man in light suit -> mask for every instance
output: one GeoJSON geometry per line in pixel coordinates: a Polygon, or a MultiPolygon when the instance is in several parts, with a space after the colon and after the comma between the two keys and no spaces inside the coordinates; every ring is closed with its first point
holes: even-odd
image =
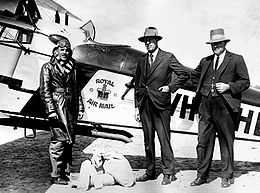
{"type": "Polygon", "coordinates": [[[162,170],[164,175],[162,185],[165,185],[176,179],[175,174],[175,164],[173,152],[170,142],[170,116],[171,92],[175,92],[189,77],[184,66],[181,65],[172,53],[166,52],[158,48],[158,41],[162,39],[162,37],[158,35],[157,29],[153,27],[149,27],[145,29],[144,36],[140,37],[139,41],[144,42],[148,52],[142,57],[137,65],[135,80],[135,96],[136,118],[137,120],[141,120],[143,128],[145,149],[147,164],[147,169],[145,174],[137,178],[137,181],[145,181],[155,179],[155,146],[154,139],[156,130],[161,146],[162,170]],[[177,78],[172,81],[172,72],[177,73],[177,78]]]}
{"type": "Polygon", "coordinates": [[[218,136],[221,154],[221,159],[223,163],[223,170],[221,184],[223,188],[228,187],[235,182],[233,174],[234,166],[234,152],[233,154],[234,133],[237,126],[238,117],[237,116],[240,109],[241,97],[241,93],[248,88],[250,84],[248,72],[246,65],[242,56],[230,52],[225,49],[226,45],[230,40],[225,37],[223,28],[210,30],[210,41],[206,44],[210,44],[213,52],[213,54],[202,59],[196,69],[191,74],[192,80],[198,81],[196,94],[201,96],[201,102],[199,106],[199,125],[197,151],[197,160],[198,164],[197,169],[197,177],[191,184],[191,186],[197,186],[207,182],[214,149],[216,134],[217,132],[218,136]]]}

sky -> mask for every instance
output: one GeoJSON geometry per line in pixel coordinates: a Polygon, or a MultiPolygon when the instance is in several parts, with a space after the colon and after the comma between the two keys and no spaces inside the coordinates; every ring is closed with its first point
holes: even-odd
{"type": "MultiPolygon", "coordinates": [[[[201,58],[211,54],[211,49],[209,45],[205,44],[209,39],[209,33],[211,29],[220,28],[224,28],[226,37],[231,39],[227,46],[227,49],[243,56],[247,64],[251,79],[252,85],[260,84],[260,59],[259,55],[260,47],[260,4],[259,0],[238,0],[234,1],[220,0],[217,1],[207,0],[119,0],[60,0],[55,0],[74,14],[80,17],[85,22],[92,20],[96,29],[96,41],[106,43],[125,44],[139,50],[146,51],[143,43],[139,42],[138,38],[143,35],[145,28],[149,26],[155,26],[163,38],[159,43],[161,49],[172,52],[182,64],[193,68],[197,66],[201,58]]],[[[75,22],[73,25],[81,25],[82,23],[75,22]]]]}

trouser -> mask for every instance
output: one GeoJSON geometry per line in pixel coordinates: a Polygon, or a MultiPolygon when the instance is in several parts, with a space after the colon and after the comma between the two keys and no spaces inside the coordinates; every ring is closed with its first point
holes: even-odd
{"type": "Polygon", "coordinates": [[[66,141],[51,141],[49,146],[50,162],[51,160],[52,170],[51,176],[54,177],[65,176],[63,175],[69,174],[70,170],[70,167],[72,163],[72,144],[71,144],[66,141]]]}
{"type": "Polygon", "coordinates": [[[232,118],[232,114],[229,109],[223,98],[219,96],[217,97],[205,97],[203,96],[199,110],[200,118],[199,123],[198,140],[198,144],[196,148],[197,152],[197,156],[198,166],[197,170],[198,172],[198,177],[207,178],[212,160],[214,149],[216,134],[217,132],[219,141],[221,155],[221,159],[223,163],[222,172],[222,177],[228,178],[233,177],[234,163],[234,154],[233,150],[235,126],[234,122],[232,118]]]}
{"type": "Polygon", "coordinates": [[[175,174],[175,162],[173,152],[170,141],[170,110],[160,110],[156,109],[152,102],[148,99],[147,99],[143,109],[140,113],[143,128],[144,136],[144,141],[146,157],[147,167],[146,173],[149,175],[155,175],[155,130],[158,136],[161,147],[162,170],[163,174],[175,174]]]}

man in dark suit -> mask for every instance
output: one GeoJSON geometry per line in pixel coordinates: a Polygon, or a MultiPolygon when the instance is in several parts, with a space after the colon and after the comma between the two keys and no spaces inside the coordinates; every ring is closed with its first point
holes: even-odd
{"type": "Polygon", "coordinates": [[[135,80],[135,96],[136,118],[137,120],[141,120],[143,128],[144,134],[145,154],[146,152],[147,168],[146,173],[142,176],[137,178],[137,181],[145,181],[155,179],[155,146],[154,139],[156,130],[160,142],[161,148],[162,170],[164,177],[161,185],[165,185],[176,179],[175,174],[175,164],[173,152],[170,142],[170,112],[169,110],[171,102],[171,92],[175,92],[189,77],[184,67],[178,61],[172,53],[166,52],[158,48],[158,41],[162,39],[162,37],[158,35],[157,29],[153,27],[148,27],[145,31],[144,36],[139,38],[139,41],[144,42],[148,52],[142,57],[137,65],[135,80]],[[172,72],[176,73],[178,78],[171,80],[172,72]]]}
{"type": "Polygon", "coordinates": [[[201,102],[199,108],[199,120],[197,152],[197,160],[198,164],[197,169],[197,177],[191,184],[191,186],[196,186],[207,182],[208,176],[213,154],[216,135],[217,132],[218,136],[221,154],[221,159],[223,163],[223,171],[221,185],[224,188],[229,186],[234,183],[233,171],[234,169],[234,159],[233,146],[238,117],[237,116],[240,109],[241,97],[241,93],[250,86],[248,71],[246,65],[242,56],[227,51],[225,47],[230,40],[225,37],[223,28],[215,29],[210,31],[210,41],[206,44],[210,44],[214,54],[202,59],[197,67],[191,74],[193,80],[199,79],[197,87],[196,94],[201,96],[201,102]]]}

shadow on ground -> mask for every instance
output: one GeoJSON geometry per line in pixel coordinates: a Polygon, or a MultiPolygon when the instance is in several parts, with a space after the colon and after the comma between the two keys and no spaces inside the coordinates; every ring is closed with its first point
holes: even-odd
{"type": "MultiPolygon", "coordinates": [[[[22,138],[2,145],[0,145],[0,192],[3,193],[43,193],[50,187],[49,176],[51,170],[48,152],[49,137],[49,133],[42,132],[37,134],[37,139],[26,139],[22,138]]],[[[76,143],[73,148],[73,163],[72,172],[79,172],[81,162],[92,156],[89,154],[84,154],[82,151],[85,147],[92,143],[95,139],[90,137],[82,136],[77,136],[76,143]]],[[[235,177],[238,177],[251,171],[260,172],[260,163],[245,162],[235,161],[235,177]]],[[[192,158],[176,158],[176,171],[185,170],[196,170],[196,159],[192,158]]],[[[126,157],[129,161],[133,169],[137,170],[145,168],[145,158],[142,156],[134,156],[126,155],[126,157]]],[[[222,166],[220,161],[213,161],[210,174],[210,181],[211,181],[220,176],[222,166]]],[[[158,176],[161,173],[160,166],[160,158],[156,158],[156,166],[157,164],[156,172],[158,176]]]]}

